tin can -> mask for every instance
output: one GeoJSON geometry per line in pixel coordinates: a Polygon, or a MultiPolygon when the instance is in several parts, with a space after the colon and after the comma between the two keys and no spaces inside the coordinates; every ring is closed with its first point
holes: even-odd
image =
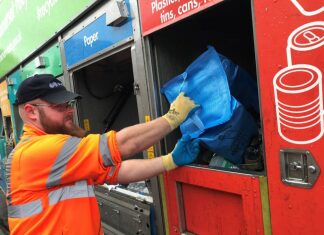
{"type": "Polygon", "coordinates": [[[287,51],[287,56],[288,66],[295,64],[310,64],[318,68],[323,72],[324,60],[324,21],[315,21],[317,22],[312,22],[301,26],[292,32],[288,38],[287,51]]]}
{"type": "Polygon", "coordinates": [[[323,2],[319,0],[315,1],[315,0],[312,1],[308,0],[291,0],[291,1],[299,11],[303,14],[307,16],[311,16],[316,15],[324,11],[324,9],[323,2]]]}
{"type": "Polygon", "coordinates": [[[287,141],[296,144],[304,144],[311,143],[322,137],[324,129],[323,109],[322,74],[320,70],[314,66],[305,64],[293,65],[279,71],[275,76],[273,82],[275,99],[277,123],[280,136],[287,141]]]}

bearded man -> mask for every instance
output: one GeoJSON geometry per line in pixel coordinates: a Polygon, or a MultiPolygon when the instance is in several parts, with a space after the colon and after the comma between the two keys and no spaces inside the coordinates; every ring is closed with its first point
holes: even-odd
{"type": "Polygon", "coordinates": [[[125,184],[150,178],[161,173],[192,162],[196,159],[199,152],[199,142],[185,137],[179,141],[172,153],[152,159],[127,159],[131,156],[150,147],[181,124],[196,105],[192,100],[181,93],[172,104],[168,113],[150,122],[139,124],[125,128],[117,132],[112,131],[102,134],[90,134],[86,136],[84,130],[74,124],[73,118],[76,101],[81,98],[78,94],[68,91],[59,80],[48,74],[35,75],[23,81],[17,91],[15,104],[18,105],[19,113],[24,123],[23,134],[18,144],[8,157],[6,169],[7,173],[7,197],[10,234],[102,234],[99,210],[95,196],[93,186],[104,183],[113,184],[120,183],[125,184]]]}

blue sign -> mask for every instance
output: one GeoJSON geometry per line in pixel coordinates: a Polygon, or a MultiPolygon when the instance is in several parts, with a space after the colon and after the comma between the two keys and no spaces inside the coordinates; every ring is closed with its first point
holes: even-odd
{"type": "MultiPolygon", "coordinates": [[[[65,55],[66,59],[67,68],[71,68],[72,66],[88,58],[98,52],[103,50],[107,48],[132,36],[133,36],[132,20],[130,16],[122,25],[118,26],[106,26],[106,14],[104,14],[80,31],[64,42],[65,55]]],[[[129,5],[129,1],[127,1],[128,12],[130,12],[129,5]]]]}

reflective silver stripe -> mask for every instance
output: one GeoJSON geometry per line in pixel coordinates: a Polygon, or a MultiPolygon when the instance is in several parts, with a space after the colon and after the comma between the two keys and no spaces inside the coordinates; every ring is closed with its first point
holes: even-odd
{"type": "Polygon", "coordinates": [[[110,177],[112,177],[116,169],[116,168],[114,165],[109,172],[108,175],[110,177]]]}
{"type": "Polygon", "coordinates": [[[11,191],[11,180],[10,182],[11,174],[11,169],[13,158],[13,156],[15,152],[17,147],[16,148],[12,150],[8,157],[6,161],[6,176],[7,190],[8,194],[7,198],[8,202],[8,205],[11,205],[12,200],[11,191]]]}
{"type": "Polygon", "coordinates": [[[105,167],[114,165],[112,160],[111,158],[111,154],[108,147],[108,141],[107,134],[104,134],[100,135],[100,153],[103,159],[105,167]]]}
{"type": "Polygon", "coordinates": [[[11,205],[12,200],[11,191],[11,184],[10,180],[11,174],[11,167],[13,159],[13,157],[16,151],[21,145],[22,144],[26,142],[32,138],[26,138],[22,140],[17,144],[17,145],[11,152],[8,157],[6,161],[6,174],[7,192],[7,197],[8,205],[11,205]]]}
{"type": "Polygon", "coordinates": [[[40,200],[36,200],[28,203],[17,205],[9,205],[8,208],[8,217],[13,218],[23,218],[32,216],[38,214],[42,212],[42,201],[40,200]]]}
{"type": "Polygon", "coordinates": [[[94,191],[92,185],[87,185],[87,181],[77,181],[75,185],[62,187],[62,188],[55,190],[49,193],[49,205],[53,205],[61,201],[78,198],[84,198],[95,197],[94,191]]]}
{"type": "MultiPolygon", "coordinates": [[[[54,205],[59,202],[70,199],[95,197],[93,185],[87,185],[87,181],[79,181],[74,184],[76,185],[62,187],[62,188],[55,190],[49,193],[49,204],[50,206],[54,205]]],[[[8,217],[13,218],[23,218],[32,216],[41,213],[43,210],[42,206],[42,202],[40,199],[28,203],[17,205],[8,205],[8,217]]]]}
{"type": "Polygon", "coordinates": [[[67,164],[70,158],[75,151],[77,147],[81,140],[80,138],[74,137],[70,137],[64,144],[50,172],[48,180],[45,187],[50,188],[59,185],[61,181],[61,178],[66,168],[66,164],[67,164]]]}

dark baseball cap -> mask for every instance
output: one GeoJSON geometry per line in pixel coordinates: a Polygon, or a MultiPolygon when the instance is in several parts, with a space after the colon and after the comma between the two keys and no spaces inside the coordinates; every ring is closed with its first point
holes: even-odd
{"type": "Polygon", "coordinates": [[[23,104],[29,101],[39,98],[51,103],[55,104],[59,104],[67,102],[71,100],[81,98],[80,95],[69,91],[64,87],[63,83],[50,74],[37,74],[24,80],[20,85],[17,91],[16,96],[15,105],[23,104]]]}

